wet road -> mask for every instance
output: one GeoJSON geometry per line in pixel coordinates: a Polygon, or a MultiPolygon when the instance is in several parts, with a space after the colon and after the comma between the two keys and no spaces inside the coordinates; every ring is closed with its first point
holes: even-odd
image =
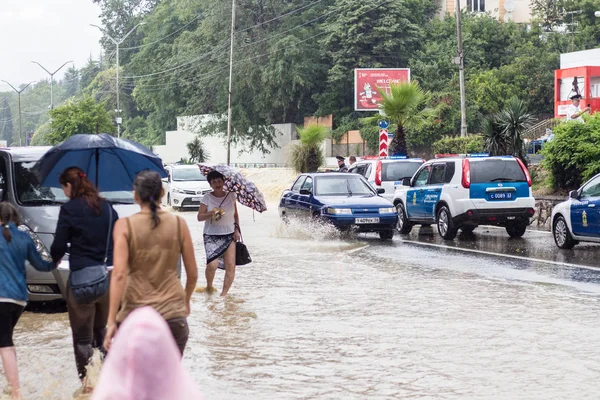
{"type": "MultiPolygon", "coordinates": [[[[600,271],[595,270],[594,258],[600,255],[600,247],[587,244],[565,253],[555,250],[550,234],[530,231],[523,240],[510,240],[502,229],[477,229],[473,238],[459,237],[453,245],[470,251],[446,248],[432,228],[417,229],[409,236],[382,243],[376,236],[342,237],[333,230],[295,221],[288,226],[280,224],[274,209],[261,216],[243,211],[242,229],[255,263],[240,268],[229,299],[199,293],[195,295],[190,320],[191,335],[184,363],[209,399],[389,399],[393,398],[490,399],[596,399],[600,364],[600,322],[600,271]],[[559,264],[563,261],[584,267],[559,264]],[[548,261],[533,261],[527,257],[548,261]]],[[[16,339],[26,399],[68,399],[78,386],[65,313],[27,313],[19,324],[16,339]]],[[[199,264],[204,262],[200,225],[194,222],[194,213],[184,213],[193,230],[199,264]]],[[[219,286],[223,277],[222,271],[217,278],[219,286]]]]}

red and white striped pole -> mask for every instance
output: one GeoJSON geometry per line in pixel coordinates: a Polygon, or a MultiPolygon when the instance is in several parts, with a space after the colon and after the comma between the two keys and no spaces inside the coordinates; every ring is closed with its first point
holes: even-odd
{"type": "Polygon", "coordinates": [[[388,157],[389,153],[388,148],[389,150],[389,138],[388,134],[389,120],[381,120],[378,122],[379,128],[379,138],[380,142],[379,151],[379,157],[388,157]]]}

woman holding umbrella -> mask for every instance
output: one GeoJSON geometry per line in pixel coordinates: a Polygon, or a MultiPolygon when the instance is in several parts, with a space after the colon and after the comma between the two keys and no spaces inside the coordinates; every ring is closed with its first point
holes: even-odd
{"type": "Polygon", "coordinates": [[[235,278],[236,262],[236,247],[235,243],[241,239],[235,193],[224,191],[225,177],[220,172],[213,170],[208,173],[207,179],[214,192],[206,194],[202,200],[198,214],[198,221],[205,222],[204,231],[204,243],[206,254],[207,264],[205,272],[207,283],[206,291],[210,293],[215,291],[213,283],[217,268],[225,269],[225,278],[221,296],[226,296],[235,278]]]}

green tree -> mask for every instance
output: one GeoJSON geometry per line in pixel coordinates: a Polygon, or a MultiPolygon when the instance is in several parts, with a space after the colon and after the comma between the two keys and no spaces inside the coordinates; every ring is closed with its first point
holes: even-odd
{"type": "MultiPolygon", "coordinates": [[[[414,81],[409,83],[392,84],[390,88],[390,95],[383,90],[378,89],[383,101],[379,105],[380,110],[390,122],[396,126],[396,132],[390,146],[390,155],[408,155],[408,151],[406,143],[406,136],[407,130],[418,130],[433,118],[435,111],[429,107],[431,96],[429,93],[422,90],[417,82],[414,81]]],[[[372,123],[382,117],[375,116],[367,119],[367,121],[372,123]]]]}
{"type": "Polygon", "coordinates": [[[98,104],[90,97],[85,97],[78,101],[71,101],[61,106],[56,108],[50,112],[52,118],[51,127],[51,133],[46,135],[47,142],[53,145],[57,144],[76,134],[89,134],[114,133],[115,129],[110,116],[102,102],[98,104]]]}
{"type": "Polygon", "coordinates": [[[507,149],[508,145],[506,137],[496,121],[495,117],[491,116],[484,119],[482,123],[482,132],[485,142],[485,149],[489,154],[494,156],[507,154],[507,149]]]}
{"type": "Polygon", "coordinates": [[[4,97],[0,106],[0,140],[5,140],[9,145],[11,144],[14,132],[13,131],[13,120],[10,105],[7,98],[4,97]]]}
{"type": "Polygon", "coordinates": [[[508,101],[505,107],[496,117],[496,121],[502,133],[505,137],[510,147],[508,148],[512,155],[519,157],[522,161],[526,163],[524,144],[522,135],[526,130],[532,126],[535,120],[528,111],[525,102],[515,97],[511,97],[508,101]]]}
{"type": "Polygon", "coordinates": [[[66,72],[63,78],[59,84],[64,88],[66,98],[69,98],[75,96],[79,93],[80,87],[80,72],[75,67],[71,66],[66,72]]]}
{"type": "Polygon", "coordinates": [[[298,128],[301,143],[294,145],[291,151],[291,164],[295,171],[302,173],[307,172],[316,172],[319,167],[323,165],[325,160],[321,147],[322,143],[327,137],[329,133],[327,129],[321,126],[313,124],[303,128],[298,128]]]}
{"type": "Polygon", "coordinates": [[[187,143],[187,147],[189,155],[189,160],[194,163],[203,163],[207,162],[210,157],[209,152],[205,148],[202,142],[197,135],[192,142],[187,143]]]}

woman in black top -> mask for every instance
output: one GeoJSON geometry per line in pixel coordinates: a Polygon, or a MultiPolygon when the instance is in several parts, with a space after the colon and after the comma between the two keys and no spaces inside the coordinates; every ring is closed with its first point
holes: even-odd
{"type": "MultiPolygon", "coordinates": [[[[112,208],[112,219],[109,220],[111,204],[100,197],[98,191],[80,168],[72,167],[62,173],[59,180],[64,193],[71,200],[61,207],[54,241],[51,248],[52,259],[57,263],[68,252],[71,271],[91,266],[103,264],[107,249],[107,240],[109,232],[118,218],[117,212],[112,208]]],[[[72,333],[76,364],[79,376],[82,381],[82,394],[89,393],[94,389],[87,385],[86,374],[86,367],[92,356],[94,348],[98,348],[104,353],[103,345],[109,309],[109,293],[92,304],[80,304],[75,301],[70,288],[67,288],[67,304],[72,333]]],[[[112,265],[112,236],[108,244],[108,256],[107,265],[112,265]]]]}

